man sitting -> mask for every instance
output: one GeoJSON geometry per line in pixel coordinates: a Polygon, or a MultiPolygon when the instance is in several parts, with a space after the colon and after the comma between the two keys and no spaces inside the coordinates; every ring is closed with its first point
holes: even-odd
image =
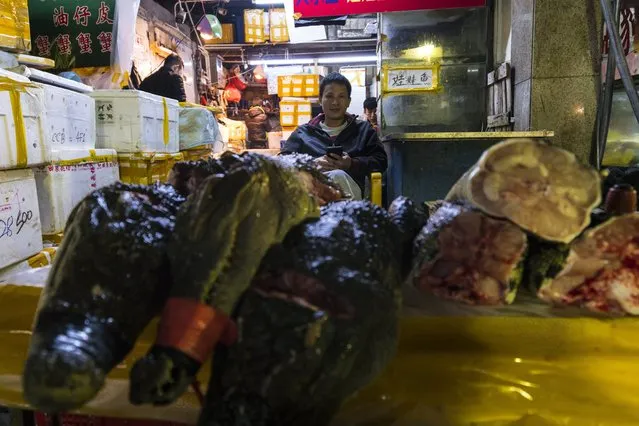
{"type": "Polygon", "coordinates": [[[298,127],[284,144],[280,154],[301,153],[315,157],[319,167],[341,187],[351,199],[361,200],[366,177],[375,172],[382,172],[386,170],[388,161],[386,153],[376,131],[367,120],[363,121],[346,112],[350,105],[352,88],[348,79],[339,73],[330,73],[320,83],[320,101],[323,112],[306,124],[298,127]],[[328,147],[342,147],[343,154],[327,153],[328,147]]]}

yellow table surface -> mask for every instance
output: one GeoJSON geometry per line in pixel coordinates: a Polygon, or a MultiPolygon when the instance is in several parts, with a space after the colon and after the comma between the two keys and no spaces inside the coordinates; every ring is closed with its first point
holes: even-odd
{"type": "MultiPolygon", "coordinates": [[[[632,319],[603,320],[580,318],[472,317],[435,318],[420,316],[404,318],[398,354],[384,375],[345,405],[334,426],[422,425],[427,426],[635,426],[639,425],[639,321],[632,319]]],[[[0,288],[0,405],[25,406],[21,396],[20,377],[41,285],[5,285],[0,288]]],[[[104,390],[83,412],[131,418],[152,418],[194,423],[199,409],[194,394],[190,393],[172,406],[164,408],[132,407],[127,402],[129,368],[136,358],[144,354],[153,338],[155,326],[151,324],[128,359],[112,373],[104,390]]],[[[200,378],[205,384],[209,369],[207,365],[200,378]]]]}

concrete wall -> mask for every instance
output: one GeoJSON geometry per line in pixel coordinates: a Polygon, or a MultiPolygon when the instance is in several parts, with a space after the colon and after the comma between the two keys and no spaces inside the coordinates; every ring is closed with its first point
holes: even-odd
{"type": "Polygon", "coordinates": [[[573,152],[583,161],[589,161],[592,154],[596,120],[597,100],[600,88],[601,14],[596,0],[512,0],[512,64],[514,72],[514,104],[515,130],[555,130],[554,143],[573,152]]]}

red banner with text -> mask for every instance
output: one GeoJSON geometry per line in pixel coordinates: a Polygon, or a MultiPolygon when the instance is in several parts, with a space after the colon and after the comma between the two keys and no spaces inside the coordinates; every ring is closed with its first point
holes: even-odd
{"type": "Polygon", "coordinates": [[[420,10],[480,7],[485,5],[486,0],[294,0],[294,10],[297,16],[303,18],[308,18],[334,16],[364,14],[384,12],[390,12],[420,10]]]}

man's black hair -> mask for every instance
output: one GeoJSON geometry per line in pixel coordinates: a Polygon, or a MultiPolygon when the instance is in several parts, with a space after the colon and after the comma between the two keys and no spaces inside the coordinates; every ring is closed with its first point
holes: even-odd
{"type": "Polygon", "coordinates": [[[324,91],[325,87],[330,84],[337,84],[345,86],[347,90],[349,98],[351,97],[352,89],[351,83],[346,77],[341,74],[337,72],[332,72],[327,75],[320,83],[320,99],[322,98],[324,91]]]}
{"type": "Polygon", "coordinates": [[[365,110],[367,110],[371,111],[376,110],[378,106],[377,99],[374,97],[369,97],[364,101],[363,106],[365,110]]]}
{"type": "Polygon", "coordinates": [[[184,63],[181,57],[175,54],[170,54],[165,60],[163,66],[165,68],[169,68],[175,65],[179,65],[184,68],[184,63]]]}

